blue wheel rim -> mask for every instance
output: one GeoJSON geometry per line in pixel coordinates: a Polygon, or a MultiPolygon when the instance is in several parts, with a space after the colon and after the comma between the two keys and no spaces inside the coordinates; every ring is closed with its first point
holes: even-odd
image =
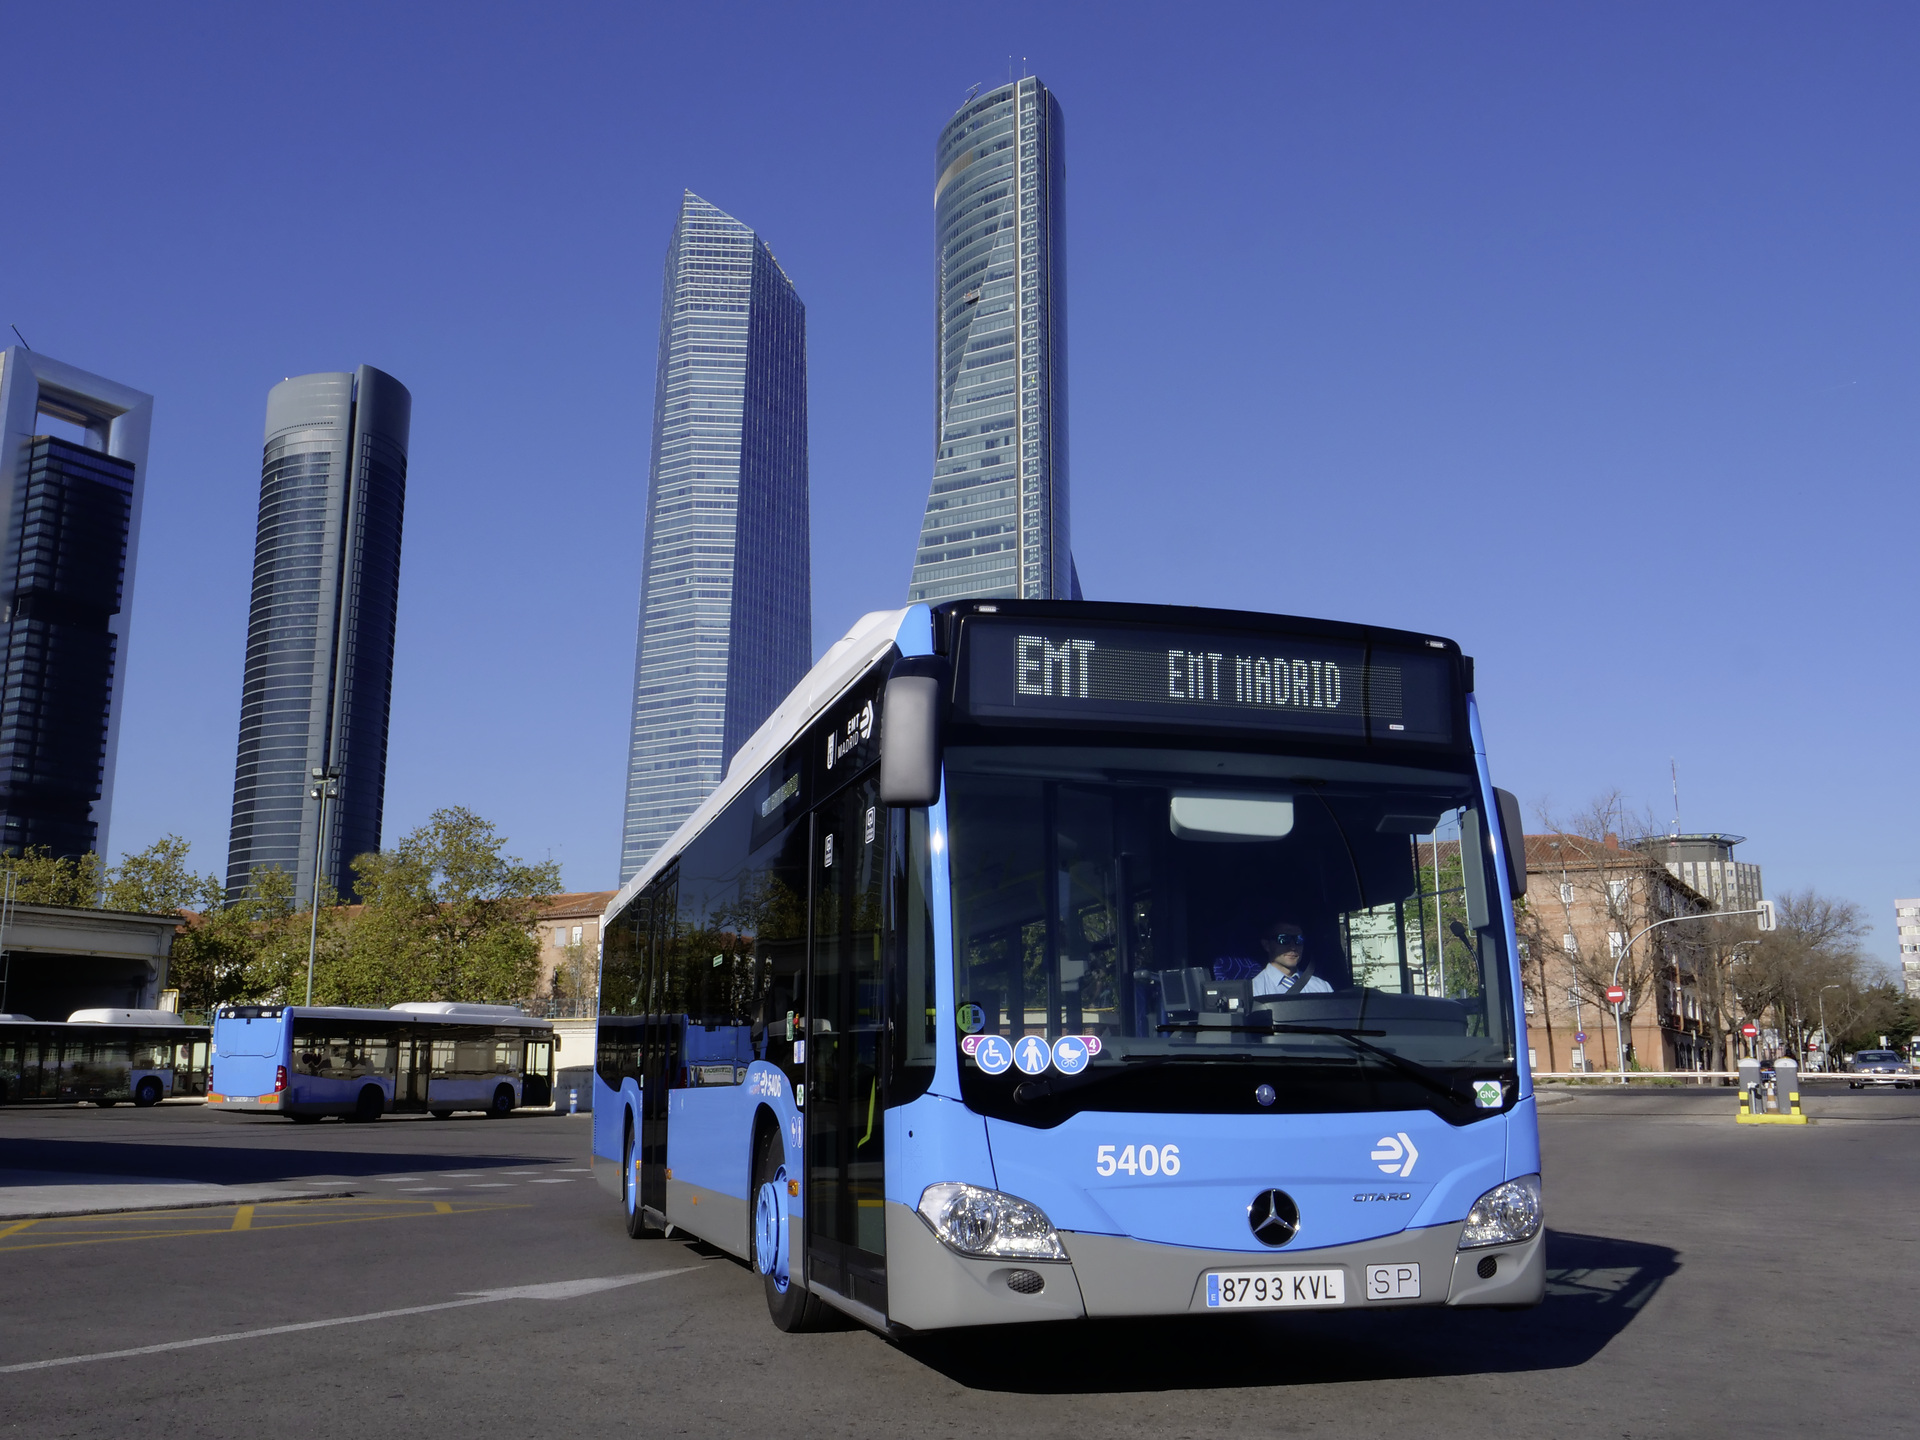
{"type": "Polygon", "coordinates": [[[762,1184],[756,1197],[755,1218],[755,1264],[761,1273],[771,1278],[777,1290],[784,1293],[788,1287],[787,1240],[786,1172],[782,1166],[772,1178],[762,1184]]]}

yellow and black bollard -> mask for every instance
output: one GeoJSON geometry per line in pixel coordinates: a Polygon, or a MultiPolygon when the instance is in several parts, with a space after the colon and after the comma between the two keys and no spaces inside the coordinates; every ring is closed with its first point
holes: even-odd
{"type": "Polygon", "coordinates": [[[1760,1078],[1760,1062],[1756,1059],[1742,1059],[1738,1062],[1740,1091],[1739,1109],[1736,1118],[1738,1124],[1807,1124],[1808,1120],[1801,1108],[1798,1084],[1798,1065],[1792,1058],[1782,1057],[1775,1062],[1775,1102],[1773,1112],[1769,1113],[1760,1078]]]}

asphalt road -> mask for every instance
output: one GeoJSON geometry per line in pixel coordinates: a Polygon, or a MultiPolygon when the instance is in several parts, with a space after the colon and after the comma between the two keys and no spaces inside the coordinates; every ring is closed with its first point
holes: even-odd
{"type": "Polygon", "coordinates": [[[1735,1127],[1728,1092],[1583,1092],[1544,1110],[1551,1292],[1540,1309],[1512,1314],[1425,1310],[1039,1326],[894,1344],[863,1330],[785,1337],[767,1322],[759,1280],[729,1258],[680,1241],[629,1241],[612,1204],[586,1172],[587,1120],[550,1117],[305,1126],[184,1107],[0,1111],[0,1164],[14,1170],[353,1186],[356,1197],[0,1224],[0,1435],[496,1435],[1015,1436],[1322,1434],[1376,1437],[1892,1435],[1920,1429],[1911,1287],[1920,1271],[1920,1097],[1911,1092],[1821,1096],[1808,1128],[1735,1127]],[[146,1352],[27,1370],[15,1367],[128,1350],[146,1352]]]}

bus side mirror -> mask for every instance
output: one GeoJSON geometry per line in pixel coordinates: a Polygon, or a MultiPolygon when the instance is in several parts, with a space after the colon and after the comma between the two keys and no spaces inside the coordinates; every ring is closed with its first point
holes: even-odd
{"type": "Polygon", "coordinates": [[[1498,806],[1503,849],[1508,871],[1510,895],[1515,901],[1523,898],[1527,890],[1527,871],[1522,817],[1519,801],[1511,792],[1496,787],[1494,792],[1498,806]]]}
{"type": "Polygon", "coordinates": [[[936,657],[909,657],[896,663],[887,682],[883,703],[880,767],[880,802],[891,807],[920,807],[935,804],[940,797],[941,724],[944,708],[945,662],[936,657]]]}

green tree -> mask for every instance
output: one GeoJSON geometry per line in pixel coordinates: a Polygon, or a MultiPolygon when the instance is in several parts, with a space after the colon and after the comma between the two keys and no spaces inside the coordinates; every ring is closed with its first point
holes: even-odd
{"type": "Polygon", "coordinates": [[[174,944],[169,976],[182,995],[182,1009],[207,1011],[222,1003],[266,998],[303,999],[307,932],[302,913],[294,909],[294,880],[290,874],[276,867],[254,870],[251,883],[229,906],[214,877],[206,877],[211,887],[202,913],[187,915],[174,944]]]}
{"type": "Polygon", "coordinates": [[[388,1005],[405,999],[508,1003],[531,998],[537,983],[538,943],[532,931],[544,902],[561,888],[560,867],[554,862],[528,863],[504,854],[506,839],[487,821],[461,806],[438,810],[392,850],[361,855],[353,864],[363,904],[350,916],[326,962],[326,983],[315,987],[336,1003],[388,1005]]]}
{"type": "Polygon", "coordinates": [[[121,864],[108,874],[101,894],[101,908],[152,914],[166,914],[184,911],[208,912],[224,903],[224,890],[215,874],[196,875],[188,863],[189,841],[170,833],[138,853],[123,854],[121,864]]]}
{"type": "Polygon", "coordinates": [[[20,856],[0,857],[0,874],[11,873],[15,878],[15,900],[20,903],[97,909],[108,877],[101,857],[91,852],[75,857],[57,857],[44,847],[28,847],[20,856]]]}

